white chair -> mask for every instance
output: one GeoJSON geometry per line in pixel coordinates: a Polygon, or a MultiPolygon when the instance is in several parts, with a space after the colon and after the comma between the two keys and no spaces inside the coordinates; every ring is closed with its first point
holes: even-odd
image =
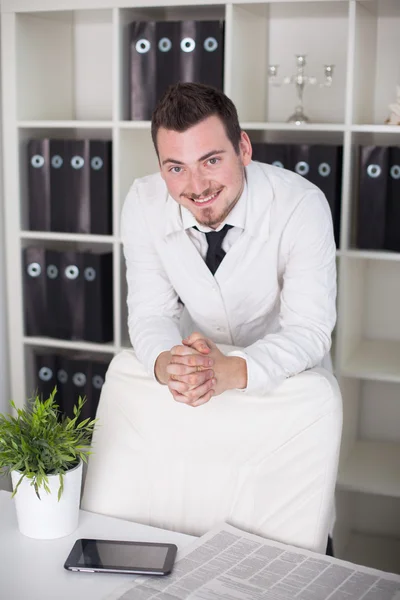
{"type": "Polygon", "coordinates": [[[324,369],[316,368],[287,379],[271,394],[264,396],[250,396],[237,391],[226,392],[200,407],[194,408],[174,401],[166,386],[162,386],[147,375],[131,350],[125,350],[112,359],[106,378],[97,414],[99,421],[93,440],[93,454],[90,458],[81,507],[90,511],[200,536],[220,521],[226,521],[244,530],[286,543],[324,553],[328,534],[338,463],[342,421],[341,395],[335,378],[324,369]]]}

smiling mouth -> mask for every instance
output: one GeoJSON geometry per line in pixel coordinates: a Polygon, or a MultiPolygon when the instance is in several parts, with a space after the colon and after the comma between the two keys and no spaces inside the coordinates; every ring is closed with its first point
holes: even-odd
{"type": "Polygon", "coordinates": [[[210,195],[203,198],[200,198],[196,199],[190,198],[191,201],[197,206],[208,206],[214,202],[218,197],[221,193],[222,189],[210,195]]]}

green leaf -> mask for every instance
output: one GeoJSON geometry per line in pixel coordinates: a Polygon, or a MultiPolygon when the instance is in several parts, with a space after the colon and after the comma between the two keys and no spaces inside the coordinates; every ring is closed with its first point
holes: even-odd
{"type": "Polygon", "coordinates": [[[40,499],[40,490],[49,490],[47,475],[55,473],[59,475],[60,483],[58,494],[59,499],[63,491],[63,476],[71,467],[75,467],[80,459],[86,463],[91,451],[90,446],[93,432],[97,424],[97,420],[84,419],[79,423],[79,417],[87,398],[79,397],[77,403],[73,408],[74,418],[70,419],[61,414],[56,400],[56,387],[47,399],[42,400],[37,393],[27,400],[25,407],[17,409],[14,402],[9,402],[14,414],[0,414],[0,471],[7,473],[17,469],[22,474],[13,494],[14,496],[24,476],[30,480],[36,494],[40,499]]]}

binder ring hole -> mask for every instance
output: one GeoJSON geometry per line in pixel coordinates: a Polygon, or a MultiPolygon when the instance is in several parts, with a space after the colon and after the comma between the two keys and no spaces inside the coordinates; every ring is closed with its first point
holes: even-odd
{"type": "Polygon", "coordinates": [[[382,171],[381,167],[379,165],[375,164],[369,164],[367,168],[367,172],[368,176],[372,178],[376,178],[380,176],[382,171]]]}
{"type": "Polygon", "coordinates": [[[27,272],[30,277],[35,277],[33,278],[40,276],[42,270],[40,264],[36,262],[32,263],[30,263],[27,268],[27,272]]]}
{"type": "Polygon", "coordinates": [[[393,179],[400,179],[400,165],[393,165],[390,170],[390,174],[393,179]]]}
{"type": "Polygon", "coordinates": [[[63,164],[63,160],[61,156],[59,155],[54,155],[51,160],[51,164],[53,168],[60,168],[63,164]]]}
{"type": "Polygon", "coordinates": [[[331,168],[329,164],[325,162],[319,165],[318,170],[319,174],[323,177],[327,177],[329,176],[331,172],[331,168]]]}
{"type": "Polygon", "coordinates": [[[310,168],[307,162],[303,161],[299,161],[296,165],[295,168],[296,173],[297,173],[303,176],[309,173],[310,168]]]}
{"type": "Polygon", "coordinates": [[[182,39],[180,46],[182,51],[187,52],[192,52],[195,48],[196,44],[194,40],[189,37],[185,37],[187,38],[182,39]]]}
{"type": "Polygon", "coordinates": [[[280,161],[273,161],[271,164],[274,166],[281,168],[284,168],[284,166],[282,162],[280,161]]]}
{"type": "Polygon", "coordinates": [[[41,168],[44,164],[45,161],[43,156],[37,154],[37,155],[32,156],[31,161],[31,165],[35,168],[41,168]]]}
{"type": "Polygon", "coordinates": [[[51,279],[56,279],[58,276],[58,268],[55,266],[57,265],[49,264],[47,267],[47,276],[51,279]]]}
{"type": "Polygon", "coordinates": [[[59,369],[57,373],[57,378],[59,382],[63,384],[67,383],[68,380],[68,376],[67,372],[63,369],[59,369]]]}
{"type": "Polygon", "coordinates": [[[136,42],[135,48],[137,52],[142,54],[146,53],[150,50],[151,46],[150,42],[146,39],[141,39],[136,42]]]}
{"type": "Polygon", "coordinates": [[[91,267],[87,267],[84,271],[84,278],[88,281],[94,281],[96,277],[96,273],[95,269],[91,267]]]}
{"type": "Polygon", "coordinates": [[[209,52],[213,52],[214,51],[218,48],[218,44],[217,40],[213,37],[208,37],[204,42],[204,49],[209,52]]]}
{"type": "Polygon", "coordinates": [[[50,381],[53,376],[53,371],[48,367],[42,367],[39,371],[38,376],[39,374],[39,378],[43,381],[50,381]]]}
{"type": "Polygon", "coordinates": [[[104,378],[99,375],[94,375],[92,379],[92,384],[95,389],[101,389],[104,383],[104,378]]]}
{"type": "Polygon", "coordinates": [[[172,47],[172,43],[170,39],[166,37],[164,37],[160,39],[158,45],[159,50],[163,52],[168,52],[172,47]]]}
{"type": "Polygon", "coordinates": [[[78,372],[74,374],[72,380],[75,386],[79,387],[83,387],[86,383],[86,378],[85,374],[81,372],[78,372]]]}
{"type": "Polygon", "coordinates": [[[92,169],[96,170],[100,170],[102,168],[103,164],[103,160],[99,157],[96,156],[91,159],[91,165],[92,169]]]}
{"type": "Polygon", "coordinates": [[[73,156],[71,160],[71,166],[75,169],[79,169],[83,167],[84,165],[84,161],[83,157],[76,155],[77,156],[73,156]]]}
{"type": "Polygon", "coordinates": [[[76,279],[79,275],[79,270],[77,266],[75,265],[68,265],[65,269],[65,275],[68,279],[72,280],[76,279]]]}

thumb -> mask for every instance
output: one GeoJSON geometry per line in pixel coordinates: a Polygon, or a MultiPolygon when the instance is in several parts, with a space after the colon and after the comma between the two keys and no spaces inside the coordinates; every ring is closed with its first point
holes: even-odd
{"type": "Polygon", "coordinates": [[[204,337],[201,333],[197,332],[195,332],[190,335],[181,342],[185,345],[193,348],[199,352],[204,354],[208,354],[211,350],[211,345],[208,339],[204,337]]]}

